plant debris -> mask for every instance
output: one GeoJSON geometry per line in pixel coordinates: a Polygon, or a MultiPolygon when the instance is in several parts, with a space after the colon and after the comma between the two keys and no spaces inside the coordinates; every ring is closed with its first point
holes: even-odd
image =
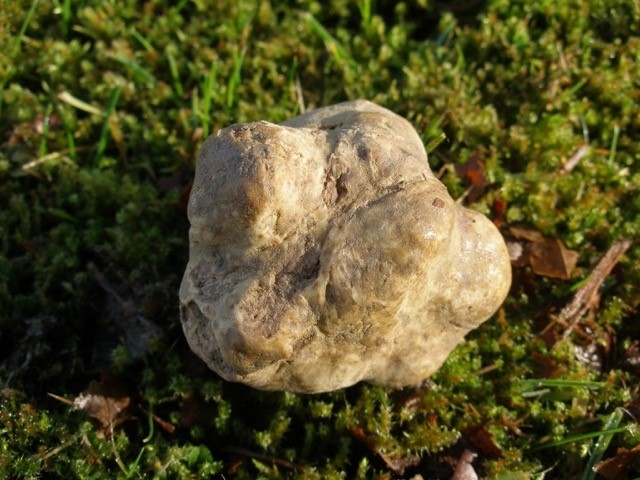
{"type": "Polygon", "coordinates": [[[478,455],[474,452],[470,450],[464,450],[458,461],[457,465],[451,480],[478,480],[478,476],[473,467],[473,463],[478,455]]]}
{"type": "Polygon", "coordinates": [[[475,451],[484,457],[492,459],[495,459],[503,457],[502,449],[497,446],[491,434],[487,429],[485,424],[472,424],[464,430],[464,438],[473,446],[475,451]]]}
{"type": "Polygon", "coordinates": [[[623,447],[617,449],[615,456],[602,461],[597,464],[593,467],[594,472],[602,476],[607,479],[614,480],[623,480],[628,478],[633,463],[640,460],[640,445],[639,445],[632,449],[627,449],[623,447]]]}
{"type": "Polygon", "coordinates": [[[588,143],[583,143],[576,151],[574,154],[572,154],[562,167],[559,173],[562,175],[570,172],[574,169],[590,150],[588,143]]]}
{"type": "Polygon", "coordinates": [[[382,461],[390,471],[397,475],[403,475],[407,468],[415,466],[419,464],[421,460],[420,456],[413,455],[402,458],[393,458],[387,455],[378,448],[374,440],[373,440],[367,436],[363,429],[358,427],[350,429],[349,433],[367,448],[374,457],[376,457],[382,461]]]}
{"type": "MultiPolygon", "coordinates": [[[[0,0],[0,371],[0,478],[144,478],[252,480],[256,478],[450,480],[454,474],[500,479],[637,478],[640,407],[640,147],[639,141],[640,17],[637,0],[538,2],[528,0],[359,2],[337,0],[132,2],[0,0]],[[455,199],[492,218],[514,247],[513,288],[497,315],[466,337],[428,383],[398,391],[359,384],[342,391],[312,396],[259,392],[220,380],[190,351],[180,330],[177,294],[188,253],[187,201],[197,153],[206,137],[226,125],[266,119],[277,123],[314,108],[359,98],[368,99],[407,117],[427,146],[430,166],[455,199]],[[620,238],[634,241],[614,268],[590,271],[620,238]],[[470,424],[484,425],[492,440],[471,442],[465,432],[470,424]],[[599,426],[616,411],[627,412],[608,434],[599,426]],[[477,444],[498,446],[502,457],[485,457],[477,444]],[[514,227],[541,233],[517,239],[508,231],[514,227]],[[114,378],[113,390],[95,374],[104,370],[114,378]],[[566,250],[580,253],[580,261],[573,267],[566,250]],[[65,408],[46,395],[55,391],[65,408]],[[75,400],[87,413],[68,407],[75,400]]],[[[400,363],[412,352],[399,352],[400,363]]]]}
{"type": "Polygon", "coordinates": [[[576,265],[579,256],[578,252],[566,248],[560,240],[545,237],[537,231],[522,227],[510,226],[504,232],[513,267],[531,266],[534,273],[551,278],[570,279],[576,265]]]}
{"type": "Polygon", "coordinates": [[[469,204],[475,203],[484,193],[486,188],[489,184],[484,172],[484,166],[481,160],[481,153],[480,149],[476,149],[469,157],[467,161],[463,164],[455,164],[455,170],[457,175],[467,183],[468,187],[465,193],[465,196],[469,204]]]}
{"type": "Polygon", "coordinates": [[[104,434],[109,437],[113,436],[115,428],[124,422],[132,418],[132,400],[117,379],[111,375],[105,374],[100,381],[92,381],[85,391],[84,391],[73,400],[73,404],[77,409],[81,410],[98,422],[100,430],[104,434]]]}
{"type": "Polygon", "coordinates": [[[620,259],[632,244],[632,240],[622,239],[614,242],[606,253],[594,268],[591,273],[587,282],[581,286],[574,296],[571,302],[562,309],[558,316],[559,321],[568,323],[568,326],[564,333],[565,337],[569,336],[579,321],[587,311],[596,308],[599,302],[598,290],[606,278],[620,259]]]}

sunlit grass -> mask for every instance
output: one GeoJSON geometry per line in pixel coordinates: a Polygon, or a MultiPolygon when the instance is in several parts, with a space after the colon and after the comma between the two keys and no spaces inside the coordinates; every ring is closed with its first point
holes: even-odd
{"type": "Polygon", "coordinates": [[[94,164],[98,166],[102,159],[108,143],[111,127],[110,121],[117,121],[112,115],[114,114],[121,92],[121,88],[118,84],[112,91],[105,110],[105,116],[104,121],[98,142],[94,159],[94,164]]]}
{"type": "Polygon", "coordinates": [[[596,478],[593,467],[640,442],[637,405],[638,374],[633,347],[640,333],[634,320],[640,291],[639,249],[632,247],[591,301],[593,308],[567,339],[557,315],[589,278],[592,267],[618,237],[640,239],[640,145],[632,136],[637,130],[639,12],[632,0],[622,0],[613,8],[597,1],[539,2],[492,0],[445,7],[444,2],[310,2],[208,2],[8,1],[0,7],[0,331],[0,477],[15,478],[298,478],[427,478],[435,468],[454,470],[438,461],[446,457],[455,463],[460,449],[470,445],[469,429],[480,429],[504,456],[495,459],[480,450],[473,467],[481,478],[596,478]],[[489,216],[510,224],[523,224],[568,244],[580,254],[576,275],[568,281],[535,276],[525,267],[514,268],[514,287],[501,311],[467,338],[429,382],[399,391],[366,385],[315,397],[258,391],[222,381],[191,356],[181,331],[176,295],[188,256],[187,198],[200,144],[218,128],[249,120],[282,121],[314,107],[360,97],[372,99],[409,119],[423,139],[431,167],[455,197],[468,189],[455,167],[473,156],[482,165],[488,185],[476,203],[460,202],[489,216]],[[123,395],[131,397],[132,416],[109,437],[89,415],[47,397],[47,392],[71,400],[102,373],[118,376],[123,395]],[[600,364],[577,357],[577,348],[591,348],[600,364]],[[402,475],[389,467],[418,458],[402,475]],[[576,159],[571,171],[561,171],[568,159],[576,159]]]}

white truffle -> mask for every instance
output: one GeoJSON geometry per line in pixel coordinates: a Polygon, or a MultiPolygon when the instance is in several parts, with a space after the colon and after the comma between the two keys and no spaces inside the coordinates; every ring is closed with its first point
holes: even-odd
{"type": "Polygon", "coordinates": [[[432,175],[420,137],[405,119],[371,102],[359,100],[314,110],[277,125],[264,121],[229,126],[208,138],[200,151],[188,212],[190,223],[190,256],[180,291],[182,325],[191,349],[224,379],[242,382],[260,389],[319,392],[345,387],[362,380],[393,387],[415,384],[435,372],[466,333],[490,317],[504,300],[511,282],[510,258],[500,233],[483,215],[455,204],[444,186],[432,175]]]}

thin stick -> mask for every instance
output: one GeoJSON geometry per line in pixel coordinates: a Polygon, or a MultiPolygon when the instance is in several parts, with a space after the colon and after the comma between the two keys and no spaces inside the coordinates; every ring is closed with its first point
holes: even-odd
{"type": "Polygon", "coordinates": [[[568,159],[560,170],[560,175],[562,175],[572,171],[578,164],[583,157],[590,151],[590,147],[587,143],[583,143],[572,156],[568,159]]]}
{"type": "Polygon", "coordinates": [[[230,446],[224,448],[225,451],[231,453],[251,458],[254,458],[261,461],[270,462],[293,470],[300,471],[302,470],[302,466],[293,463],[286,460],[271,456],[251,451],[243,448],[230,446]]]}
{"type": "Polygon", "coordinates": [[[622,256],[633,243],[631,240],[623,239],[614,242],[606,253],[593,270],[589,279],[576,293],[570,303],[563,308],[559,315],[559,320],[566,322],[570,325],[565,331],[563,337],[567,338],[571,333],[580,319],[586,312],[591,305],[592,300],[600,287],[613,268],[622,256]]]}

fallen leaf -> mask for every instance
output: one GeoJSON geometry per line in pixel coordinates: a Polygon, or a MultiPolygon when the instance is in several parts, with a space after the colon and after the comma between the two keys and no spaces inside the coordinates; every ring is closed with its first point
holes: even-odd
{"type": "MultiPolygon", "coordinates": [[[[297,464],[281,458],[249,450],[241,447],[228,446],[223,448],[223,450],[229,453],[243,457],[251,458],[259,461],[271,463],[282,466],[288,469],[296,471],[300,471],[305,468],[301,465],[297,464]]],[[[234,459],[229,471],[232,473],[241,465],[242,461],[238,459],[234,459]]]]}
{"type": "Polygon", "coordinates": [[[131,397],[126,393],[116,379],[112,376],[108,374],[103,374],[101,381],[91,381],[88,388],[74,399],[73,404],[78,409],[83,411],[88,415],[98,421],[101,430],[106,436],[111,436],[115,428],[123,422],[130,418],[131,397]]]}
{"type": "Polygon", "coordinates": [[[499,198],[495,198],[492,205],[492,212],[493,222],[497,227],[501,227],[506,224],[506,219],[507,203],[503,200],[499,198]]]}
{"type": "Polygon", "coordinates": [[[532,354],[532,358],[537,368],[536,367],[537,378],[555,378],[565,370],[559,366],[557,361],[549,356],[540,354],[540,353],[534,351],[532,354]]]}
{"type": "Polygon", "coordinates": [[[393,458],[381,452],[374,440],[368,437],[362,428],[358,427],[350,428],[350,433],[354,438],[360,442],[375,456],[382,460],[387,467],[396,475],[402,476],[407,468],[415,466],[419,464],[421,459],[418,455],[399,458],[393,458]]]}
{"type": "Polygon", "coordinates": [[[579,257],[578,252],[566,248],[560,240],[544,237],[537,231],[521,227],[511,226],[506,229],[505,238],[512,263],[516,267],[530,266],[535,274],[551,278],[570,279],[579,257]]]}
{"type": "Polygon", "coordinates": [[[484,174],[484,167],[480,160],[481,153],[477,148],[470,156],[464,164],[456,164],[455,167],[456,174],[462,179],[466,181],[469,187],[467,197],[469,203],[474,203],[484,192],[489,183],[484,174]]]}
{"type": "Polygon", "coordinates": [[[486,428],[486,424],[473,424],[466,428],[463,433],[463,437],[474,447],[474,449],[484,457],[491,459],[501,458],[503,456],[501,448],[496,445],[490,432],[486,428]]]}
{"type": "Polygon", "coordinates": [[[601,461],[592,468],[596,473],[608,479],[617,480],[623,480],[627,478],[632,466],[635,461],[640,459],[640,444],[631,450],[624,448],[618,448],[615,456],[611,458],[601,461]]]}
{"type": "Polygon", "coordinates": [[[538,338],[539,338],[544,342],[548,349],[550,349],[562,338],[555,328],[553,328],[555,324],[546,322],[545,328],[538,334],[538,338]]]}
{"type": "Polygon", "coordinates": [[[529,257],[532,269],[536,274],[552,278],[569,279],[571,276],[577,262],[579,255],[576,251],[566,249],[560,240],[556,239],[545,239],[541,242],[537,243],[533,243],[530,247],[529,257]]]}

